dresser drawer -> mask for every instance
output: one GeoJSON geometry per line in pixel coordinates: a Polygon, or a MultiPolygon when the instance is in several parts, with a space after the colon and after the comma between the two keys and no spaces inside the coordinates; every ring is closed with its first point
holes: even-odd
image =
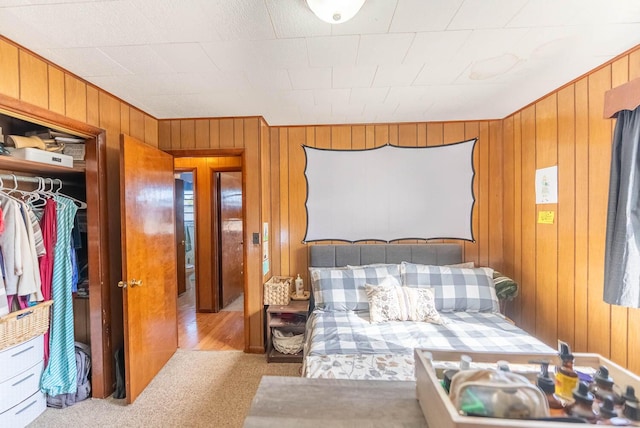
{"type": "Polygon", "coordinates": [[[0,351],[0,366],[3,370],[0,370],[0,382],[3,382],[9,378],[32,367],[44,358],[44,336],[40,335],[27,341],[9,348],[0,351]]]}
{"type": "Polygon", "coordinates": [[[0,413],[5,411],[16,405],[29,397],[39,390],[39,386],[42,372],[44,367],[44,361],[41,361],[27,370],[1,383],[0,384],[0,413]]]}
{"type": "Polygon", "coordinates": [[[24,427],[34,421],[46,408],[46,396],[43,392],[38,391],[19,404],[0,414],[0,426],[5,427],[24,427]]]}

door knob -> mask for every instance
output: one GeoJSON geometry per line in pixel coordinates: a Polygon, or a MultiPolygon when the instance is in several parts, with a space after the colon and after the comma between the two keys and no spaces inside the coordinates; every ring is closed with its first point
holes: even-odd
{"type": "Polygon", "coordinates": [[[127,282],[125,281],[119,281],[117,284],[118,287],[121,288],[126,288],[127,286],[127,282]]]}
{"type": "Polygon", "coordinates": [[[131,279],[130,284],[131,287],[142,286],[142,280],[131,279]]]}

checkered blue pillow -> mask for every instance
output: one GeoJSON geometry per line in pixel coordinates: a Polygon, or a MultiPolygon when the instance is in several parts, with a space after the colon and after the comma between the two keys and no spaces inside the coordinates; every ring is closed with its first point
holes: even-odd
{"type": "Polygon", "coordinates": [[[400,268],[401,272],[402,284],[409,287],[428,287],[434,290],[436,309],[441,312],[455,312],[459,311],[474,312],[499,312],[499,303],[496,293],[493,280],[493,269],[487,268],[478,268],[472,269],[414,264],[403,261],[400,268]]]}
{"type": "Polygon", "coordinates": [[[368,311],[369,305],[364,284],[377,285],[388,276],[394,276],[400,283],[399,265],[390,264],[386,265],[363,267],[355,267],[348,269],[309,268],[312,290],[314,294],[315,308],[326,311],[368,311]]]}

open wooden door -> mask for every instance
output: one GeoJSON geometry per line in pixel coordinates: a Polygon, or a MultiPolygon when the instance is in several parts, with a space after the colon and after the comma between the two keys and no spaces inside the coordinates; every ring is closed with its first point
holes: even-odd
{"type": "Polygon", "coordinates": [[[218,226],[220,263],[219,267],[220,277],[219,281],[221,294],[220,301],[220,309],[224,308],[240,296],[244,290],[244,277],[243,256],[244,252],[243,241],[242,173],[237,171],[216,172],[217,194],[219,211],[218,216],[219,222],[218,226]]]}
{"type": "Polygon", "coordinates": [[[120,172],[122,232],[122,280],[118,285],[124,290],[123,303],[126,397],[131,404],[177,350],[177,297],[173,160],[172,156],[129,136],[123,135],[121,139],[120,172]]]}
{"type": "Polygon", "coordinates": [[[185,182],[181,179],[175,179],[175,216],[176,238],[176,264],[177,286],[177,290],[178,296],[186,291],[186,242],[184,218],[184,194],[185,182]]]}

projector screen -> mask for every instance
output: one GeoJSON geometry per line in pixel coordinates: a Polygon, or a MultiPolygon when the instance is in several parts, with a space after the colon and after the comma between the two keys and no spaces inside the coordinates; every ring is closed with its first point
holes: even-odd
{"type": "Polygon", "coordinates": [[[449,145],[426,147],[401,147],[388,145],[369,150],[340,150],[320,149],[303,146],[306,157],[305,175],[307,183],[307,228],[304,241],[335,240],[354,242],[366,240],[391,241],[406,239],[426,239],[447,238],[474,241],[471,218],[474,203],[473,186],[474,173],[473,162],[473,152],[477,138],[449,145]]]}

